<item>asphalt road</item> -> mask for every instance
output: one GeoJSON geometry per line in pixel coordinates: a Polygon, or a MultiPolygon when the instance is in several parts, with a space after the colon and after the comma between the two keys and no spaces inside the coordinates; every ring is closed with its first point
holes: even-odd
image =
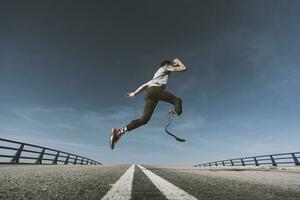
{"type": "Polygon", "coordinates": [[[64,166],[28,165],[0,166],[0,199],[83,199],[129,199],[140,200],[147,199],[151,200],[182,199],[227,199],[231,200],[238,199],[270,199],[274,200],[279,199],[300,200],[300,170],[280,170],[258,169],[254,168],[244,170],[240,169],[206,168],[182,167],[162,167],[142,165],[89,166],[71,165],[64,166]]]}

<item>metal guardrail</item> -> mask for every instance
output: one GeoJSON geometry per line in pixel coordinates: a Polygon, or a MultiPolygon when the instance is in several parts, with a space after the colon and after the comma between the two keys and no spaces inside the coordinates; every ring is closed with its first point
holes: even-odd
{"type": "Polygon", "coordinates": [[[264,165],[268,165],[277,166],[283,164],[293,164],[296,166],[300,166],[300,162],[299,160],[300,156],[300,152],[294,152],[290,153],[285,153],[266,155],[255,156],[249,157],[245,157],[232,159],[217,161],[205,163],[197,165],[194,165],[194,167],[198,167],[217,166],[249,166],[253,165],[257,166],[264,165]]]}
{"type": "Polygon", "coordinates": [[[8,159],[8,161],[1,161],[0,159],[0,164],[54,164],[52,165],[61,164],[72,164],[77,165],[75,164],[86,165],[102,165],[102,163],[96,161],[88,158],[73,154],[57,150],[36,145],[20,142],[15,141],[2,138],[0,138],[1,145],[3,142],[5,146],[0,146],[0,158],[4,159],[8,159]],[[18,147],[14,147],[13,145],[19,145],[18,147]],[[32,162],[23,162],[27,160],[32,162]],[[9,153],[4,153],[5,150],[9,153]],[[24,155],[26,153],[31,155],[24,155]],[[8,154],[10,153],[15,155],[8,154]]]}

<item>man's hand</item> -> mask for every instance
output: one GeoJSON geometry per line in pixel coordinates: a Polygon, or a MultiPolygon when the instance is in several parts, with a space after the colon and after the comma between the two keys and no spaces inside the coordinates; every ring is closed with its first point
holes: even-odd
{"type": "Polygon", "coordinates": [[[135,95],[135,93],[133,92],[129,92],[125,95],[129,98],[133,98],[135,95]]]}

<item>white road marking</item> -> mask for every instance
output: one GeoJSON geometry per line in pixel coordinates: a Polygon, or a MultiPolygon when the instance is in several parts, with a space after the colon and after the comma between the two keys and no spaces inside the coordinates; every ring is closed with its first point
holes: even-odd
{"type": "Polygon", "coordinates": [[[134,172],[135,165],[132,165],[120,178],[115,184],[113,184],[111,188],[105,195],[101,200],[129,200],[131,199],[132,185],[133,180],[134,172]]]}
{"type": "Polygon", "coordinates": [[[149,170],[145,168],[140,165],[137,165],[152,182],[166,197],[167,199],[174,200],[197,200],[197,198],[189,194],[184,191],[166,180],[155,174],[149,170]]]}

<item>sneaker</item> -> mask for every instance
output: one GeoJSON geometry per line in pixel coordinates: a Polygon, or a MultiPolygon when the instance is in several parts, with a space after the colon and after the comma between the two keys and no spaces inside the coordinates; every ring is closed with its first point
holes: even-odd
{"type": "Polygon", "coordinates": [[[110,143],[111,149],[114,149],[114,147],[117,142],[121,137],[120,129],[116,128],[112,128],[111,133],[110,139],[110,143]]]}

